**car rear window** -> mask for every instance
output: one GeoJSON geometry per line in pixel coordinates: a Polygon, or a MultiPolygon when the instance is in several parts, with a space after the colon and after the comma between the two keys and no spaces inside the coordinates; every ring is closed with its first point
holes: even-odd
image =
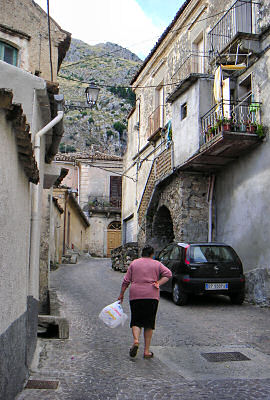
{"type": "Polygon", "coordinates": [[[191,246],[190,251],[190,259],[191,263],[197,263],[218,262],[235,262],[236,258],[233,251],[230,247],[220,246],[199,245],[201,246],[191,246]]]}

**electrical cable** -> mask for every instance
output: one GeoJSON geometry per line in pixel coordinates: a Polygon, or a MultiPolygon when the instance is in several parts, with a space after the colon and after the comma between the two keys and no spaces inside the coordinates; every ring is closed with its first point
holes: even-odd
{"type": "MultiPolygon", "coordinates": [[[[71,66],[74,66],[81,63],[82,61],[89,60],[89,61],[101,58],[115,53],[123,50],[122,47],[121,49],[117,49],[110,52],[105,53],[98,56],[87,56],[76,62],[65,65],[61,67],[62,70],[67,68],[71,66]]],[[[210,19],[221,14],[226,14],[231,8],[231,7],[228,9],[226,9],[207,17],[198,20],[182,26],[176,29],[173,29],[168,32],[168,34],[171,33],[177,32],[186,27],[189,27],[196,24],[197,23],[210,19]]],[[[128,47],[135,46],[133,45],[144,43],[149,41],[153,39],[149,39],[144,41],[136,43],[128,47]]],[[[261,3],[257,2],[252,1],[252,2],[248,4],[259,4],[261,3]]],[[[238,5],[235,5],[234,8],[241,7],[242,7],[242,4],[238,5]]],[[[247,2],[244,0],[239,0],[240,2],[245,3],[247,2]]],[[[157,38],[158,35],[153,36],[157,38]]]]}
{"type": "MultiPolygon", "coordinates": [[[[100,169],[108,172],[112,172],[112,171],[108,169],[98,166],[94,165],[90,163],[87,164],[91,167],[100,169]]],[[[115,171],[113,171],[113,173],[117,175],[126,177],[126,178],[130,179],[134,182],[135,182],[137,181],[133,178],[125,174],[118,173],[115,171]]]]}

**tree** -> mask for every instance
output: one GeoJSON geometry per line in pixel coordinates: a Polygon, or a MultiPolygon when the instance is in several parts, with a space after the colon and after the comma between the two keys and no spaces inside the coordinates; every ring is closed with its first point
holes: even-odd
{"type": "Polygon", "coordinates": [[[114,129],[119,132],[120,136],[122,136],[124,130],[126,130],[126,125],[125,125],[119,121],[118,121],[114,123],[113,126],[114,129]]]}

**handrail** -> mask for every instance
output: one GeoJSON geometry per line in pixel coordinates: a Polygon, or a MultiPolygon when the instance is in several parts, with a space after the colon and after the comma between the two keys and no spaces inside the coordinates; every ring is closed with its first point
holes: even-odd
{"type": "MultiPolygon", "coordinates": [[[[234,8],[236,3],[239,1],[242,2],[240,1],[247,2],[243,0],[236,0],[233,4],[227,11],[217,22],[212,28],[209,32],[208,34],[210,35],[211,33],[222,20],[231,10],[232,9],[234,8]]],[[[239,5],[238,7],[240,7],[239,5]]]]}
{"type": "Polygon", "coordinates": [[[233,4],[226,12],[217,22],[212,28],[209,32],[208,34],[210,35],[212,31],[213,31],[223,18],[225,18],[228,13],[234,8],[240,7],[244,4],[236,5],[237,2],[243,3],[247,3],[253,5],[261,5],[261,3],[259,2],[246,0],[236,0],[233,4]]]}
{"type": "Polygon", "coordinates": [[[224,49],[237,33],[250,33],[255,34],[259,33],[258,16],[257,16],[259,8],[260,3],[256,1],[242,0],[236,0],[233,4],[222,16],[211,29],[208,34],[210,39],[208,44],[210,45],[209,50],[210,54],[214,52],[220,52],[224,49]],[[240,8],[238,11],[235,9],[240,8]]]}

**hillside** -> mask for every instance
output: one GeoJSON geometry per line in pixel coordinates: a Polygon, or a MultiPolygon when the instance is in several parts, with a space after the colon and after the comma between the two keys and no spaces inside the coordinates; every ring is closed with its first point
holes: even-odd
{"type": "Polygon", "coordinates": [[[127,116],[134,103],[134,96],[131,90],[117,87],[128,86],[132,77],[142,62],[136,55],[118,45],[112,43],[100,44],[93,46],[72,38],[72,42],[59,74],[59,83],[66,102],[65,123],[65,132],[60,147],[60,151],[79,151],[91,149],[118,155],[122,155],[125,150],[126,142],[127,116]],[[84,92],[87,85],[83,83],[93,81],[101,88],[97,107],[90,109],[85,107],[85,96],[84,92]]]}

